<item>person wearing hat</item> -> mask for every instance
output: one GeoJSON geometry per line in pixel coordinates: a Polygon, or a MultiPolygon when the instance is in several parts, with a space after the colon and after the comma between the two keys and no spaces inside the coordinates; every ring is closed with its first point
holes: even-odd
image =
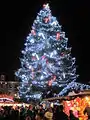
{"type": "Polygon", "coordinates": [[[53,114],[51,106],[47,111],[46,111],[44,116],[46,120],[53,120],[53,114]]]}

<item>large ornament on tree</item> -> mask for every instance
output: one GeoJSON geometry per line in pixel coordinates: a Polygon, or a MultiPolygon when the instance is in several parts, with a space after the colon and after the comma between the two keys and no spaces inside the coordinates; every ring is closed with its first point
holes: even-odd
{"type": "Polygon", "coordinates": [[[44,54],[42,57],[42,60],[46,58],[46,56],[44,54]]]}
{"type": "Polygon", "coordinates": [[[37,54],[36,53],[32,53],[32,60],[35,60],[33,61],[38,60],[39,60],[39,58],[37,54]]]}
{"type": "Polygon", "coordinates": [[[45,55],[43,55],[42,58],[42,60],[46,60],[46,64],[50,63],[49,62],[45,55]]]}
{"type": "Polygon", "coordinates": [[[49,9],[49,5],[47,4],[43,4],[43,8],[48,9],[49,9]]]}
{"type": "Polygon", "coordinates": [[[36,56],[32,56],[32,60],[35,61],[37,59],[36,56]]]}
{"type": "Polygon", "coordinates": [[[63,51],[60,55],[61,56],[63,57],[65,55],[63,51]]]}
{"type": "Polygon", "coordinates": [[[48,81],[48,86],[52,86],[53,79],[52,81],[52,79],[48,81]]]}
{"type": "Polygon", "coordinates": [[[49,17],[45,17],[44,20],[45,23],[48,23],[49,21],[49,17]]]}
{"type": "Polygon", "coordinates": [[[54,74],[53,79],[54,82],[56,80],[56,76],[54,74]]]}
{"type": "Polygon", "coordinates": [[[56,39],[59,40],[60,39],[60,35],[59,31],[56,35],[56,39]]]}
{"type": "Polygon", "coordinates": [[[33,35],[37,35],[36,34],[35,30],[31,30],[31,34],[33,35]]]}
{"type": "Polygon", "coordinates": [[[52,83],[56,80],[56,76],[54,75],[51,80],[48,81],[48,86],[52,86],[52,83]]]}

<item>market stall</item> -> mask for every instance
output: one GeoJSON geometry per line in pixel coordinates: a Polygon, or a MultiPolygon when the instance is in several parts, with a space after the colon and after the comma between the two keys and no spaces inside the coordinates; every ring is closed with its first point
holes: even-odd
{"type": "Polygon", "coordinates": [[[80,120],[87,120],[88,117],[87,114],[84,114],[84,111],[87,105],[89,105],[90,107],[90,90],[85,90],[87,91],[83,91],[76,93],[74,91],[70,92],[67,96],[61,97],[60,96],[58,97],[43,99],[46,101],[48,101],[52,103],[58,102],[57,101],[58,99],[61,105],[62,103],[64,107],[64,111],[69,117],[69,111],[72,110],[75,116],[78,117],[79,117],[80,120]]]}

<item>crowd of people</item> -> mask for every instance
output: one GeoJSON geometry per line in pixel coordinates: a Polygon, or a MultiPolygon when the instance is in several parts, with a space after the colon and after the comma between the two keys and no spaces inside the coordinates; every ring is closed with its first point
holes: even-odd
{"type": "MultiPolygon", "coordinates": [[[[69,116],[64,113],[63,109],[63,105],[57,106],[59,105],[55,105],[54,107],[43,108],[43,107],[42,105],[32,106],[33,105],[27,106],[23,106],[23,105],[21,106],[13,106],[15,107],[11,106],[1,106],[0,109],[0,120],[79,120],[79,118],[74,116],[73,112],[74,111],[70,110],[70,114],[69,116]]],[[[87,112],[86,109],[85,112],[87,112]]]]}
{"type": "Polygon", "coordinates": [[[30,107],[24,106],[20,106],[22,107],[16,106],[17,107],[9,106],[4,106],[3,108],[3,105],[0,109],[0,120],[60,120],[58,119],[63,120],[68,120],[70,118],[70,120],[72,120],[71,116],[73,117],[75,116],[72,116],[72,112],[69,113],[71,114],[69,118],[63,111],[63,107],[62,105],[58,106],[57,105],[52,108],[53,107],[50,107],[46,109],[44,109],[42,105],[32,107],[32,105],[28,106],[30,107]]]}

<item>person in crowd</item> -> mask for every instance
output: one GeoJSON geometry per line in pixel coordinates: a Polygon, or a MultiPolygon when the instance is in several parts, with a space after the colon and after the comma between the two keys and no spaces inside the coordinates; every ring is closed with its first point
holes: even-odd
{"type": "Polygon", "coordinates": [[[63,105],[59,105],[61,106],[57,106],[56,109],[56,113],[53,115],[55,115],[54,118],[56,120],[60,120],[58,119],[63,120],[68,120],[68,117],[63,110],[64,110],[64,109],[63,105]]]}
{"type": "Polygon", "coordinates": [[[47,120],[53,120],[53,112],[51,107],[49,107],[45,113],[44,115],[44,119],[47,120]]]}
{"type": "Polygon", "coordinates": [[[0,108],[0,120],[3,120],[4,118],[4,109],[0,108]]]}
{"type": "Polygon", "coordinates": [[[26,120],[31,120],[31,117],[30,116],[26,116],[25,119],[26,120]]]}
{"type": "Polygon", "coordinates": [[[26,113],[26,118],[28,119],[32,119],[33,117],[33,113],[32,106],[30,105],[27,110],[26,113]]]}
{"type": "Polygon", "coordinates": [[[20,113],[20,120],[25,120],[27,110],[26,112],[26,110],[23,105],[22,107],[21,105],[20,111],[19,115],[20,113]]]}
{"type": "Polygon", "coordinates": [[[83,113],[88,115],[88,120],[90,120],[90,105],[88,103],[84,111],[85,112],[83,113]]]}
{"type": "Polygon", "coordinates": [[[43,120],[43,116],[42,113],[37,113],[35,117],[35,120],[43,120]]]}
{"type": "Polygon", "coordinates": [[[69,113],[70,113],[69,118],[69,120],[79,120],[79,118],[74,115],[72,110],[70,110],[69,113]]]}

